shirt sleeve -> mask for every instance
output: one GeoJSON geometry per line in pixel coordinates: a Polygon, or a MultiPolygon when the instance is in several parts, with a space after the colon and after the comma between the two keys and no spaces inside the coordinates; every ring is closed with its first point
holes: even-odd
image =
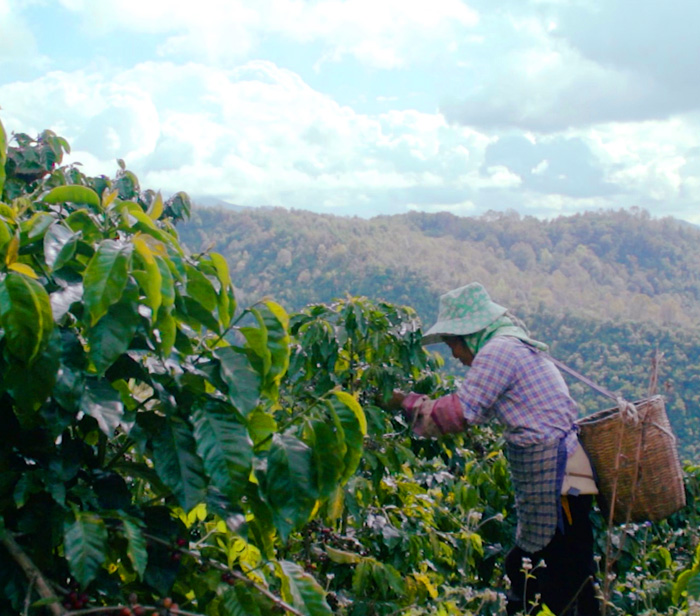
{"type": "Polygon", "coordinates": [[[476,424],[483,423],[492,418],[495,413],[494,405],[512,386],[516,378],[517,362],[512,346],[507,338],[502,337],[493,339],[477,354],[470,368],[457,391],[457,395],[462,405],[466,422],[476,424]]]}

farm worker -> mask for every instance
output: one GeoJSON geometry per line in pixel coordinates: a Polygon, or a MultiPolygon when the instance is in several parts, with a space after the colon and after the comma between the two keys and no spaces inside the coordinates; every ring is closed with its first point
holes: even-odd
{"type": "Polygon", "coordinates": [[[471,424],[478,424],[494,419],[503,424],[507,456],[514,488],[517,519],[515,546],[505,558],[505,571],[511,583],[507,598],[508,613],[531,612],[536,596],[557,615],[595,616],[600,613],[594,585],[595,570],[592,527],[589,517],[593,496],[597,491],[590,463],[578,440],[576,427],[577,407],[560,372],[544,353],[546,345],[530,338],[527,332],[506,314],[508,310],[492,301],[484,287],[475,282],[440,296],[438,321],[424,334],[422,345],[445,342],[455,358],[470,368],[456,392],[433,400],[424,395],[395,391],[391,403],[395,409],[400,405],[416,433],[425,437],[463,431],[471,424]],[[525,581],[525,571],[530,567],[528,574],[536,578],[525,581]]]}

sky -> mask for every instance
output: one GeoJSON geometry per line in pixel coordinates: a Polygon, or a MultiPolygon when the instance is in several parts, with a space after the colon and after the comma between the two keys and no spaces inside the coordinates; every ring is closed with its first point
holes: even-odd
{"type": "Polygon", "coordinates": [[[184,189],[197,204],[223,202],[247,206],[275,206],[363,218],[420,211],[472,216],[507,210],[544,219],[590,211],[638,207],[657,217],[670,216],[700,224],[700,3],[685,0],[330,0],[0,0],[0,118],[7,131],[36,135],[48,127],[67,139],[73,148],[68,162],[81,164],[85,174],[114,176],[119,158],[138,176],[142,187],[170,194],[184,189]]]}

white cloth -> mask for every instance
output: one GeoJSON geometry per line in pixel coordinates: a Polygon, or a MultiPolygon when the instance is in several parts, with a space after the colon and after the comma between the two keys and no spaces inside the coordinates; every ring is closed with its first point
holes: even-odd
{"type": "Polygon", "coordinates": [[[594,477],[591,464],[587,454],[579,443],[568,458],[562,485],[561,494],[598,494],[598,489],[594,477]]]}

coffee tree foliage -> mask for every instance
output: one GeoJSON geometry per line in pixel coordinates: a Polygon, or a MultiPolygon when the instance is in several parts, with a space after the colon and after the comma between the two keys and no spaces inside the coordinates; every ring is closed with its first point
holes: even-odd
{"type": "Polygon", "coordinates": [[[162,600],[203,613],[266,613],[277,607],[308,614],[330,613],[322,586],[280,548],[352,475],[359,461],[367,419],[355,398],[338,387],[315,398],[315,415],[329,429],[309,431],[281,397],[280,384],[290,362],[289,316],[272,300],[246,308],[238,307],[226,262],[216,253],[189,255],[180,244],[173,223],[188,216],[191,202],[182,192],[165,201],[157,193],[141,189],[136,176],[121,163],[115,178],[87,177],[76,166],[60,166],[69,144],[48,130],[35,139],[19,134],[9,147],[3,130],[0,220],[0,419],[4,431],[0,453],[0,613],[18,613],[27,605],[40,605],[54,613],[101,605],[127,606],[138,601],[139,611],[162,600]]]}
{"type": "MultiPolygon", "coordinates": [[[[121,160],[114,178],[85,176],[78,167],[61,165],[69,143],[48,130],[34,139],[19,133],[10,144],[0,124],[0,421],[4,431],[0,444],[0,614],[110,614],[124,616],[306,614],[503,614],[503,582],[500,562],[512,539],[513,514],[510,484],[499,433],[484,427],[438,441],[414,438],[402,417],[381,409],[394,386],[437,395],[454,385],[443,373],[441,359],[420,347],[419,322],[413,309],[356,297],[311,306],[291,315],[269,298],[247,307],[239,306],[226,261],[217,252],[189,253],[179,239],[174,225],[190,215],[190,199],[182,192],[164,201],[158,193],[143,188],[121,160]]],[[[638,589],[634,604],[663,610],[685,605],[700,593],[697,546],[698,515],[682,513],[663,525],[620,533],[611,606],[627,610],[631,585],[638,589]]],[[[691,495],[697,503],[697,472],[691,495]]]]}

